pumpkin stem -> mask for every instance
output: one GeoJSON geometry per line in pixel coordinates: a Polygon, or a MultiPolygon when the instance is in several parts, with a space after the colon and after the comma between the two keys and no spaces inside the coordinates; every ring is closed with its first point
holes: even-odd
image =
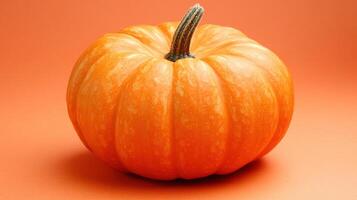
{"type": "Polygon", "coordinates": [[[195,57],[191,54],[190,53],[190,44],[193,33],[197,26],[204,12],[204,9],[198,4],[196,4],[188,10],[186,14],[181,21],[176,30],[174,34],[173,39],[171,46],[170,52],[165,56],[166,59],[174,62],[179,59],[186,58],[191,57],[189,58],[193,58],[195,57]]]}

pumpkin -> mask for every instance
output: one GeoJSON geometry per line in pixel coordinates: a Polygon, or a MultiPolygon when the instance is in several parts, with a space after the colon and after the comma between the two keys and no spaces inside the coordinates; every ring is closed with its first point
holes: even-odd
{"type": "Polygon", "coordinates": [[[197,4],[189,10],[180,23],[164,23],[158,26],[133,26],[114,33],[108,33],[100,38],[83,53],[75,65],[70,78],[67,94],[68,113],[75,129],[85,146],[98,157],[117,169],[154,179],[169,180],[178,178],[191,179],[217,174],[227,174],[235,171],[250,162],[263,156],[273,149],[282,138],[287,130],[293,111],[293,98],[292,81],[286,67],[274,53],[246,36],[237,29],[210,24],[197,26],[205,10],[197,4]]]}

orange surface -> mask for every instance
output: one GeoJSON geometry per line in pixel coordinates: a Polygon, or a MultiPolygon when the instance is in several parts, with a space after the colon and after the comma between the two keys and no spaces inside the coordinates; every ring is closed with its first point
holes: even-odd
{"type": "Polygon", "coordinates": [[[0,83],[1,94],[0,103],[0,149],[1,153],[0,176],[0,199],[158,199],[301,199],[357,199],[357,77],[357,23],[357,3],[352,0],[285,1],[281,0],[263,1],[199,1],[206,11],[202,21],[235,27],[277,53],[288,66],[294,78],[296,97],[295,111],[291,125],[285,138],[268,156],[229,176],[212,177],[195,181],[158,182],[119,173],[109,168],[90,154],[81,143],[68,118],[65,101],[67,83],[71,69],[78,56],[88,45],[102,34],[137,24],[153,24],[180,19],[187,8],[197,2],[190,1],[144,1],[139,3],[127,1],[23,1],[15,0],[0,2],[0,83]]]}

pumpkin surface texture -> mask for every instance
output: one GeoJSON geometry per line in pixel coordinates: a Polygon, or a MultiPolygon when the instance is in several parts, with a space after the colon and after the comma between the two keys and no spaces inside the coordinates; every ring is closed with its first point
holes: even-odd
{"type": "Polygon", "coordinates": [[[169,180],[178,178],[191,179],[203,177],[214,174],[225,174],[233,172],[250,162],[263,156],[275,147],[284,135],[290,122],[293,110],[293,99],[292,80],[284,64],[275,54],[234,28],[208,24],[197,26],[203,14],[203,8],[197,4],[187,12],[181,23],[164,23],[158,26],[143,25],[126,28],[118,32],[106,34],[100,38],[83,53],[75,65],[70,78],[67,94],[67,101],[69,116],[81,140],[92,153],[112,166],[125,172],[129,172],[154,179],[169,180]]]}

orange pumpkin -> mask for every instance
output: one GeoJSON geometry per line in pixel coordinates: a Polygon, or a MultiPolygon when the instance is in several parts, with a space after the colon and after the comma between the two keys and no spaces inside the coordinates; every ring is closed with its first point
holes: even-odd
{"type": "Polygon", "coordinates": [[[69,115],[78,134],[83,142],[94,154],[114,167],[124,171],[155,179],[168,180],[178,178],[191,179],[216,174],[225,174],[233,172],[250,162],[261,157],[274,148],[284,135],[288,127],[293,111],[293,100],[292,81],[285,66],[274,53],[252,40],[236,29],[209,24],[196,27],[203,13],[203,8],[197,4],[188,11],[181,23],[165,23],[158,26],[132,26],[119,32],[107,34],[100,38],[84,52],[75,65],[69,81],[67,97],[69,115]]]}

